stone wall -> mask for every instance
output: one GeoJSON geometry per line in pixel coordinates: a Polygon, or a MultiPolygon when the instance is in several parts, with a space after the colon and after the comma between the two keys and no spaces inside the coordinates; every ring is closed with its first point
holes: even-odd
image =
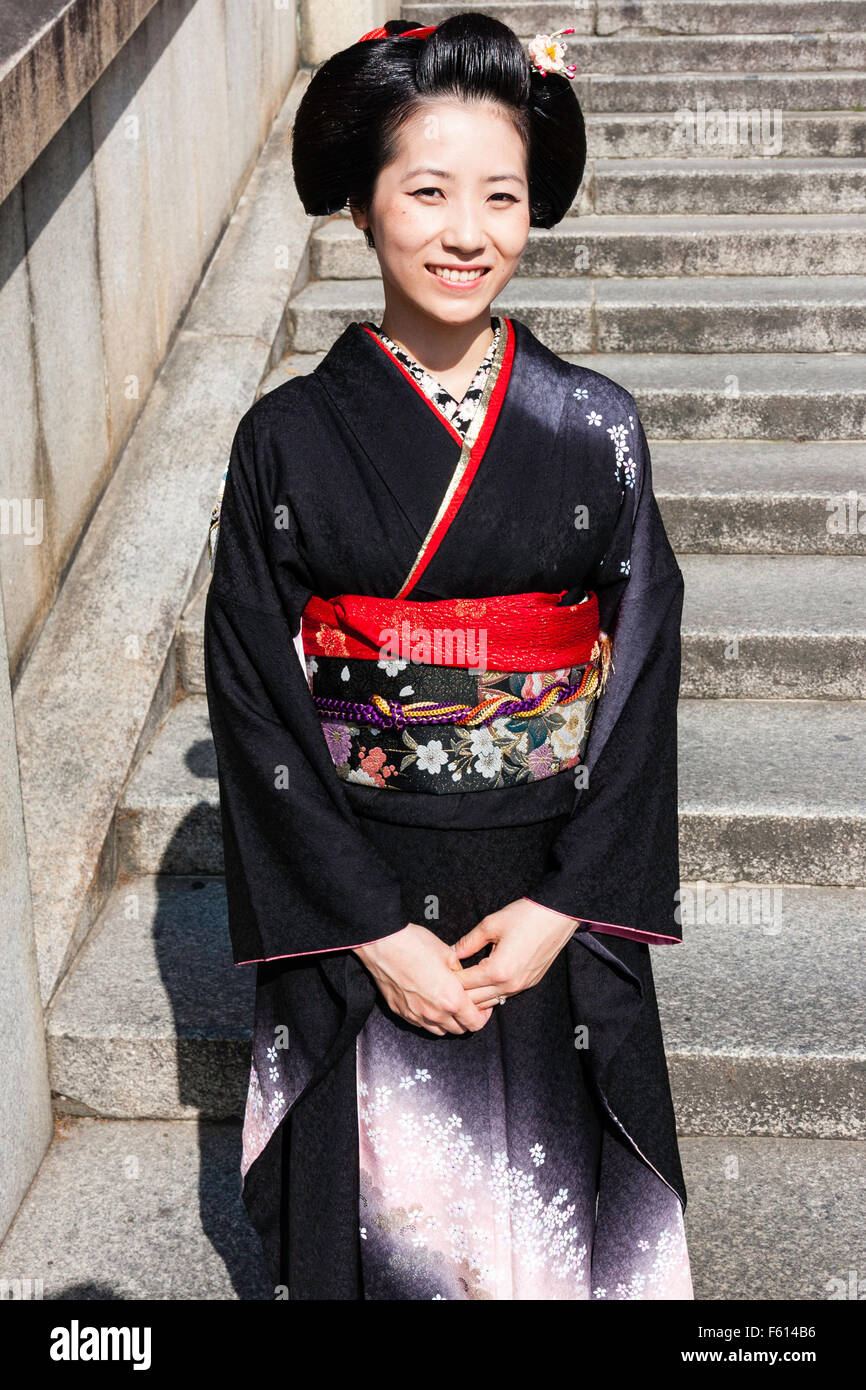
{"type": "Polygon", "coordinates": [[[181,318],[230,217],[298,66],[298,17],[294,0],[167,0],[152,4],[96,0],[72,7],[58,3],[33,6],[37,34],[16,33],[0,88],[0,122],[4,130],[0,172],[7,180],[19,173],[13,153],[46,142],[12,187],[0,186],[0,344],[5,365],[0,380],[0,571],[13,682],[45,619],[82,535],[151,390],[181,318]]]}

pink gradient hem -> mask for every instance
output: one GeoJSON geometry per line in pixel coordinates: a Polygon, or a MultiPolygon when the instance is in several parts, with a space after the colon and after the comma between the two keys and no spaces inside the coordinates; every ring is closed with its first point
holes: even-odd
{"type": "Polygon", "coordinates": [[[353,950],[360,946],[365,946],[383,938],[375,938],[370,941],[366,941],[355,945],[330,947],[292,953],[285,953],[271,957],[255,958],[235,963],[236,967],[252,963],[263,963],[274,960],[290,958],[312,954],[318,954],[341,950],[353,950]]]}
{"type": "Polygon", "coordinates": [[[652,944],[682,944],[679,937],[603,922],[599,922],[578,917],[572,917],[524,895],[524,899],[555,912],[579,923],[576,931],[593,928],[600,934],[610,934],[628,939],[635,939],[652,944]]]}

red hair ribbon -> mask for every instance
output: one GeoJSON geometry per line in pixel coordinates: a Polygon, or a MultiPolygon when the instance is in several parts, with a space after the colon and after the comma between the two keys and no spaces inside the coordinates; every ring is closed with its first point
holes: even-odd
{"type": "Polygon", "coordinates": [[[397,34],[388,34],[385,28],[381,26],[363,35],[358,41],[359,42],[371,39],[386,37],[426,37],[436,29],[436,24],[416,28],[397,34]]]}

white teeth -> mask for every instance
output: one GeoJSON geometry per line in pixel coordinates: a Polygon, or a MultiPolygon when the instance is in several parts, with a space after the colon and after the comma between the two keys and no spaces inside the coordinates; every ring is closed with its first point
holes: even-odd
{"type": "Polygon", "coordinates": [[[435,267],[430,267],[434,274],[443,279],[454,281],[466,281],[478,279],[486,273],[486,270],[470,271],[456,271],[449,268],[435,267]]]}

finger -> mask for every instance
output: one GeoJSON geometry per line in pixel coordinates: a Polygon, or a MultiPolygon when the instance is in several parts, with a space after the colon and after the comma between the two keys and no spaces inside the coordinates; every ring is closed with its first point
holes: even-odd
{"type": "Polygon", "coordinates": [[[487,1015],[480,1010],[475,1009],[471,1019],[461,1019],[459,1015],[454,1015],[455,1022],[458,1026],[459,1033],[464,1034],[479,1031],[486,1021],[487,1015]]]}
{"type": "Polygon", "coordinates": [[[495,939],[491,931],[479,923],[455,944],[456,953],[461,958],[473,955],[491,941],[495,939]]]}
{"type": "Polygon", "coordinates": [[[484,987],[472,991],[468,991],[469,995],[476,1007],[481,1007],[498,1004],[501,999],[506,999],[510,996],[501,989],[497,990],[484,987]]]}
{"type": "Polygon", "coordinates": [[[451,1009],[447,1007],[441,1008],[431,1015],[421,1017],[422,1026],[430,1030],[441,1034],[464,1030],[456,1024],[451,1009]]]}
{"type": "Polygon", "coordinates": [[[467,997],[454,1011],[454,1016],[464,1027],[465,1031],[477,1031],[486,1021],[486,1017],[474,1002],[467,997]]]}
{"type": "Polygon", "coordinates": [[[469,992],[471,989],[480,987],[493,988],[495,981],[491,978],[493,967],[491,963],[492,958],[488,957],[474,966],[466,967],[462,970],[460,982],[465,991],[469,992]]]}

